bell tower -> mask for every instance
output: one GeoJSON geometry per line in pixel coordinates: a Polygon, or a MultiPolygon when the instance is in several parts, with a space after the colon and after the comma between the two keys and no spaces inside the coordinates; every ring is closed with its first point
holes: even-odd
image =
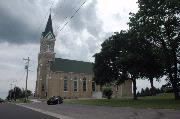
{"type": "Polygon", "coordinates": [[[40,53],[38,55],[38,64],[37,73],[36,90],[36,96],[40,98],[44,98],[47,97],[48,85],[48,80],[49,66],[49,61],[54,61],[55,57],[54,49],[55,43],[55,36],[53,32],[51,16],[51,14],[50,13],[45,29],[44,33],[43,31],[42,33],[40,41],[40,53]]]}

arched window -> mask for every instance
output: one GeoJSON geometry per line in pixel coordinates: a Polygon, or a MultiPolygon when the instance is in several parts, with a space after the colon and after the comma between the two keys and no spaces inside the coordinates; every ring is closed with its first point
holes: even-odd
{"type": "Polygon", "coordinates": [[[87,82],[85,77],[83,80],[83,91],[86,91],[87,86],[87,82]]]}
{"type": "Polygon", "coordinates": [[[92,81],[92,91],[95,92],[96,90],[96,85],[95,81],[92,81]]]}
{"type": "Polygon", "coordinates": [[[68,91],[68,81],[66,77],[64,79],[64,91],[68,91]]]}
{"type": "Polygon", "coordinates": [[[117,84],[116,87],[116,91],[120,90],[117,88],[119,88],[117,84]]]}
{"type": "Polygon", "coordinates": [[[42,91],[46,90],[45,89],[43,84],[42,87],[42,91]]]}
{"type": "Polygon", "coordinates": [[[76,93],[78,90],[78,81],[76,77],[73,82],[73,89],[76,93]]]}

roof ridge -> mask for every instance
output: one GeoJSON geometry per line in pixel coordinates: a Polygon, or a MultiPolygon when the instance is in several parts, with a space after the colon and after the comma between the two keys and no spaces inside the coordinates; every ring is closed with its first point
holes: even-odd
{"type": "Polygon", "coordinates": [[[54,59],[59,59],[72,61],[82,62],[87,63],[94,63],[92,62],[82,61],[78,60],[68,59],[60,58],[56,58],[54,59]]]}

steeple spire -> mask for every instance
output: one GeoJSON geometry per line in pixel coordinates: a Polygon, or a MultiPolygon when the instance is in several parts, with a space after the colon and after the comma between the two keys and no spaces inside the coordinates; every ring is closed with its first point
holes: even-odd
{"type": "MultiPolygon", "coordinates": [[[[46,25],[45,31],[42,33],[43,38],[46,37],[50,32],[52,34],[55,39],[55,36],[53,32],[52,24],[51,13],[50,14],[46,25]]],[[[49,11],[51,12],[51,10],[49,11]]]]}

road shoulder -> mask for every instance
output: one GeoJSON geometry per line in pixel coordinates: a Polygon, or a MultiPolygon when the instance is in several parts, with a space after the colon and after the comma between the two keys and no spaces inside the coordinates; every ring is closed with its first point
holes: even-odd
{"type": "Polygon", "coordinates": [[[15,105],[19,106],[33,110],[47,115],[60,119],[75,119],[75,118],[63,115],[61,115],[57,113],[50,112],[45,110],[35,108],[23,105],[24,104],[17,104],[15,105]]]}

